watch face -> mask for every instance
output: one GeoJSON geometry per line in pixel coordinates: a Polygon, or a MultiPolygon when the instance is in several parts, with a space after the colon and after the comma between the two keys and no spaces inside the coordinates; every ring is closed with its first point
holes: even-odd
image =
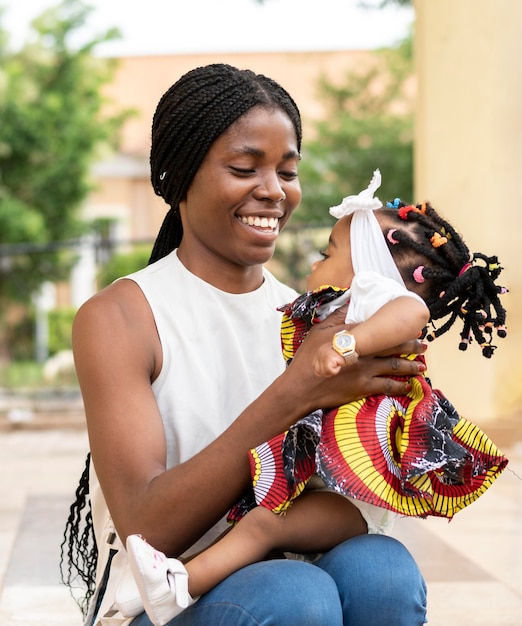
{"type": "Polygon", "coordinates": [[[354,338],[350,335],[342,334],[336,337],[335,340],[337,347],[342,350],[347,350],[351,348],[354,342],[354,338]]]}

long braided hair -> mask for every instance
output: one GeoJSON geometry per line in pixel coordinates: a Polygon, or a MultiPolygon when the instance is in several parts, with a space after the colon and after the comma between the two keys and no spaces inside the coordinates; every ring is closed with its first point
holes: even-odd
{"type": "MultiPolygon", "coordinates": [[[[179,246],[183,233],[179,210],[179,206],[212,143],[244,114],[257,105],[270,110],[279,109],[287,114],[295,129],[298,149],[300,151],[302,136],[301,118],[297,105],[287,91],[275,81],[263,75],[224,64],[212,64],[191,70],[180,78],[161,98],[153,118],[150,160],[152,185],[155,192],[170,206],[153,247],[149,263],[160,259],[179,246]]],[[[90,453],[76,492],[76,498],[70,509],[61,546],[61,579],[72,591],[79,586],[85,593],[80,599],[75,598],[84,616],[95,589],[95,575],[98,553],[93,527],[89,490],[90,453]]]]}
{"type": "Polygon", "coordinates": [[[95,589],[95,574],[97,562],[98,552],[93,526],[91,505],[89,493],[90,452],[86,459],[85,467],[75,493],[75,500],[70,507],[61,548],[60,572],[62,582],[68,586],[84,617],[87,613],[90,601],[95,589]]]}
{"type": "Polygon", "coordinates": [[[496,256],[490,256],[480,253],[471,253],[458,232],[428,203],[408,205],[396,199],[380,211],[385,218],[386,225],[383,231],[386,241],[407,287],[418,294],[425,300],[430,312],[430,323],[425,335],[429,342],[447,332],[459,319],[462,323],[459,348],[465,351],[474,338],[482,351],[484,357],[491,358],[496,347],[493,343],[493,330],[500,339],[506,336],[506,311],[499,298],[508,290],[495,283],[502,269],[496,256]]]}

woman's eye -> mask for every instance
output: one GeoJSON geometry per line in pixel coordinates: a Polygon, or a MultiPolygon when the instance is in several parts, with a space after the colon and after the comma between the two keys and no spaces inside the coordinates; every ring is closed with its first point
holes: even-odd
{"type": "Polygon", "coordinates": [[[320,256],[324,259],[322,260],[329,258],[327,253],[325,252],[327,251],[320,250],[319,252],[320,256]]]}
{"type": "Polygon", "coordinates": [[[294,180],[298,177],[298,173],[294,171],[283,171],[279,173],[280,176],[286,180],[291,181],[289,180],[294,180]]]}
{"type": "Polygon", "coordinates": [[[234,167],[231,167],[232,172],[240,176],[248,176],[254,173],[255,170],[251,169],[234,167]]]}

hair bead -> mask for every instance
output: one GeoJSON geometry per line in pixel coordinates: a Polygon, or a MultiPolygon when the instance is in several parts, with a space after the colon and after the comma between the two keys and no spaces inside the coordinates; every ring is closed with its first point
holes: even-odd
{"type": "Polygon", "coordinates": [[[507,331],[505,326],[504,325],[500,325],[498,326],[497,327],[497,335],[501,338],[505,338],[507,334],[507,331]]]}
{"type": "Polygon", "coordinates": [[[447,237],[443,236],[439,233],[435,232],[432,237],[431,236],[430,242],[434,248],[437,248],[447,243],[448,240],[447,237]]]}
{"type": "Polygon", "coordinates": [[[393,202],[388,201],[386,204],[387,207],[391,209],[399,209],[401,202],[400,198],[395,198],[393,201],[393,202]]]}
{"type": "Polygon", "coordinates": [[[419,211],[412,205],[407,205],[400,208],[399,207],[398,213],[399,217],[404,220],[408,220],[408,216],[410,212],[415,211],[419,211]]]}
{"type": "Polygon", "coordinates": [[[386,236],[388,241],[392,244],[399,244],[400,242],[393,237],[393,234],[397,232],[398,229],[394,228],[388,231],[387,236],[386,236]]]}
{"type": "Polygon", "coordinates": [[[468,262],[463,265],[458,274],[459,277],[472,267],[472,263],[468,262]]]}
{"type": "Polygon", "coordinates": [[[424,283],[425,279],[423,275],[424,266],[422,265],[416,268],[413,272],[413,277],[415,281],[415,282],[420,283],[418,284],[424,283]]]}

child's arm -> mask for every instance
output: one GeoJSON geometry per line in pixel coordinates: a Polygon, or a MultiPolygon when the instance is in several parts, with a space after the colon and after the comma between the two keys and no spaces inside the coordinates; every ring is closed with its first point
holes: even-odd
{"type": "Polygon", "coordinates": [[[359,324],[351,330],[356,340],[356,351],[361,356],[377,354],[400,345],[410,339],[418,337],[428,322],[430,316],[428,308],[423,302],[408,296],[401,296],[380,307],[368,320],[359,324]]]}
{"type": "MultiPolygon", "coordinates": [[[[429,311],[426,305],[417,299],[407,296],[401,296],[382,306],[367,320],[351,328],[350,332],[354,335],[356,342],[356,351],[359,356],[378,354],[400,345],[406,341],[419,335],[429,320],[429,311]]],[[[329,377],[335,375],[345,364],[344,358],[328,345],[324,345],[317,353],[314,359],[314,366],[317,376],[329,377]]]]}

